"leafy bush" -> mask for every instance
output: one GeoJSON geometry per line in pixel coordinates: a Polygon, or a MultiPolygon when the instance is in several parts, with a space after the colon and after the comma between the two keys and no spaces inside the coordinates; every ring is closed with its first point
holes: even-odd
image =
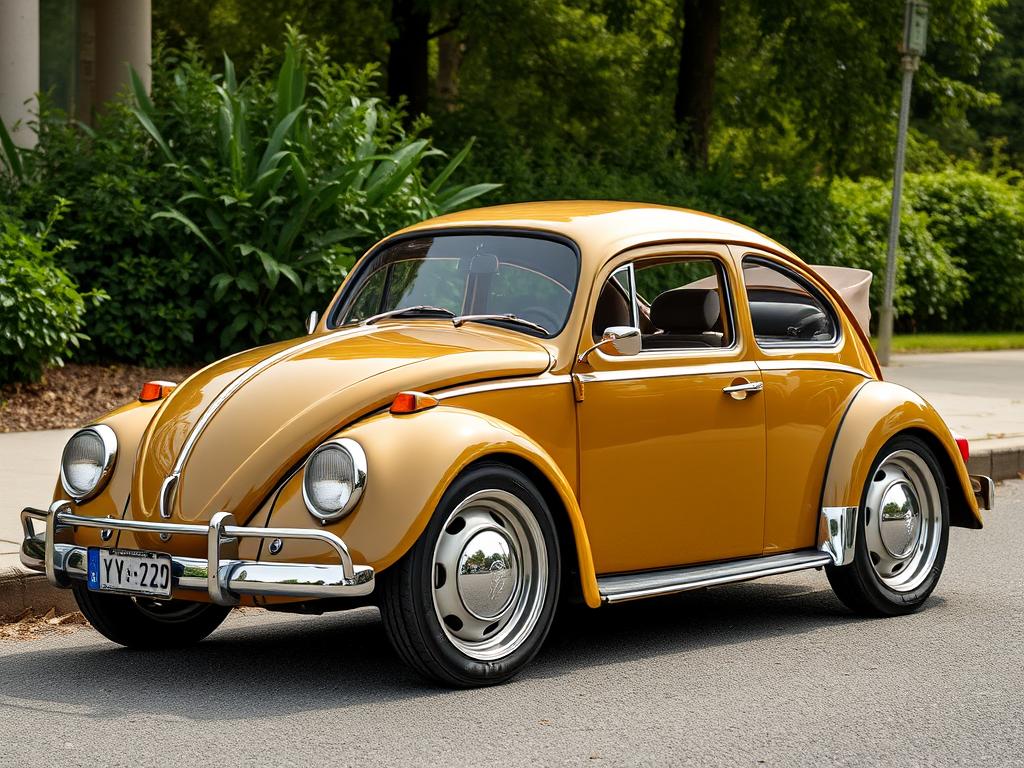
{"type": "MultiPolygon", "coordinates": [[[[967,297],[967,275],[951,253],[947,243],[936,230],[929,212],[905,204],[902,212],[894,305],[897,327],[903,330],[920,331],[944,328],[967,297]]],[[[891,183],[869,178],[857,182],[842,180],[832,184],[830,197],[835,206],[830,222],[832,233],[831,250],[821,259],[825,263],[869,269],[874,275],[871,291],[871,306],[876,313],[882,302],[884,287],[891,194],[891,183]]],[[[906,181],[908,191],[916,187],[919,178],[911,174],[906,181]]]]}
{"type": "Polygon", "coordinates": [[[99,292],[81,294],[72,279],[54,263],[55,256],[74,247],[73,243],[59,240],[51,249],[46,242],[66,206],[66,201],[59,201],[40,232],[26,232],[18,219],[0,209],[0,385],[16,381],[33,381],[39,379],[46,367],[63,364],[63,359],[87,337],[80,332],[87,305],[100,302],[104,295],[99,292]]]}
{"type": "Polygon", "coordinates": [[[87,352],[95,359],[128,359],[150,365],[210,359],[240,348],[301,333],[304,311],[325,304],[359,253],[388,231],[465,204],[497,185],[452,185],[453,173],[468,154],[468,145],[446,164],[418,127],[408,133],[400,126],[399,112],[374,98],[376,69],[340,67],[294,32],[289,30],[281,65],[271,73],[269,52],[246,79],[238,81],[229,59],[223,75],[215,75],[196,50],[155,52],[152,97],[137,88],[133,98],[112,103],[91,131],[50,110],[41,111],[37,149],[14,152],[19,173],[0,174],[0,193],[17,200],[29,221],[45,219],[45,201],[62,192],[76,202],[57,231],[80,244],[74,254],[60,254],[66,269],[81,282],[105,288],[113,300],[89,311],[88,322],[96,341],[87,352]]]}
{"type": "Polygon", "coordinates": [[[1018,177],[1003,178],[981,173],[969,168],[953,168],[938,172],[908,177],[907,195],[910,206],[929,213],[929,230],[966,272],[969,280],[967,299],[945,327],[951,330],[1024,330],[1024,194],[1018,177]]]}

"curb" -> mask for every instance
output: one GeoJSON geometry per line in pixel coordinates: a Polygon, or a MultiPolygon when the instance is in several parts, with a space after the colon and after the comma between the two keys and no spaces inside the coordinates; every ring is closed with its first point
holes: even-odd
{"type": "Polygon", "coordinates": [[[984,450],[970,456],[968,463],[969,472],[973,474],[982,474],[990,477],[995,481],[1024,478],[1024,448],[1008,448],[984,450]]]}
{"type": "Polygon", "coordinates": [[[0,617],[10,617],[19,615],[27,609],[43,614],[51,608],[55,609],[58,614],[67,613],[79,610],[71,591],[53,588],[42,574],[32,573],[13,567],[2,567],[0,571],[0,617]]]}

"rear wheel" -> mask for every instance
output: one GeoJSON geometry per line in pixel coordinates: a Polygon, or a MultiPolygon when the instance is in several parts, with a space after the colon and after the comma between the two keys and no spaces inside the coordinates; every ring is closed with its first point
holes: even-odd
{"type": "Polygon", "coordinates": [[[949,520],[948,497],[941,469],[931,449],[918,438],[903,434],[891,440],[879,452],[865,485],[858,517],[858,531],[854,562],[847,566],[826,568],[829,580],[837,596],[852,610],[867,615],[886,616],[910,613],[920,608],[936,586],[944,565],[948,542],[949,520]]]}
{"type": "Polygon", "coordinates": [[[227,616],[231,608],[217,605],[176,600],[161,601],[114,594],[106,594],[90,591],[83,585],[76,584],[73,588],[74,596],[82,613],[94,628],[110,640],[126,647],[143,650],[187,647],[202,640],[219,626],[227,616]]]}
{"type": "Polygon", "coordinates": [[[390,640],[402,659],[423,675],[447,685],[466,687],[501,683],[520,671],[537,653],[550,628],[558,598],[561,564],[555,525],[544,498],[524,474],[503,465],[487,464],[475,467],[457,479],[447,491],[423,534],[404,559],[384,573],[381,610],[390,640]]]}

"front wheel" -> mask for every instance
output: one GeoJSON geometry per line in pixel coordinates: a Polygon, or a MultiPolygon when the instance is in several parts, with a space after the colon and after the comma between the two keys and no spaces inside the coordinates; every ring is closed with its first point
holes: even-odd
{"type": "Polygon", "coordinates": [[[941,469],[930,447],[915,436],[901,435],[892,439],[880,450],[866,482],[859,511],[854,561],[849,566],[826,566],[828,578],[835,593],[850,609],[865,615],[890,616],[910,613],[920,608],[936,586],[945,562],[949,531],[948,496],[941,469]]]}
{"type": "Polygon", "coordinates": [[[426,529],[408,554],[384,574],[381,610],[389,638],[401,658],[424,676],[447,685],[467,687],[501,683],[516,674],[536,655],[550,628],[558,599],[561,565],[557,534],[549,507],[532,482],[523,474],[505,465],[483,464],[461,475],[446,492],[426,529]]]}
{"type": "Polygon", "coordinates": [[[161,601],[115,594],[106,594],[90,591],[82,584],[74,584],[73,593],[80,610],[92,626],[111,641],[133,649],[148,650],[186,647],[200,641],[216,629],[228,615],[230,608],[214,604],[198,603],[176,600],[161,601]]]}

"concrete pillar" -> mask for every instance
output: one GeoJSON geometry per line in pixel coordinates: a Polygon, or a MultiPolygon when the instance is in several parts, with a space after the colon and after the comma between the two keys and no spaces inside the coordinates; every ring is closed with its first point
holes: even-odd
{"type": "Polygon", "coordinates": [[[151,85],[152,32],[151,27],[151,0],[93,0],[95,56],[95,70],[94,103],[98,106],[114,97],[130,83],[129,64],[138,72],[148,92],[151,85]]]}
{"type": "Polygon", "coordinates": [[[30,147],[36,143],[36,135],[27,124],[32,117],[32,112],[37,106],[35,97],[39,89],[40,56],[39,7],[38,0],[0,0],[0,116],[15,142],[21,146],[30,147]]]}

